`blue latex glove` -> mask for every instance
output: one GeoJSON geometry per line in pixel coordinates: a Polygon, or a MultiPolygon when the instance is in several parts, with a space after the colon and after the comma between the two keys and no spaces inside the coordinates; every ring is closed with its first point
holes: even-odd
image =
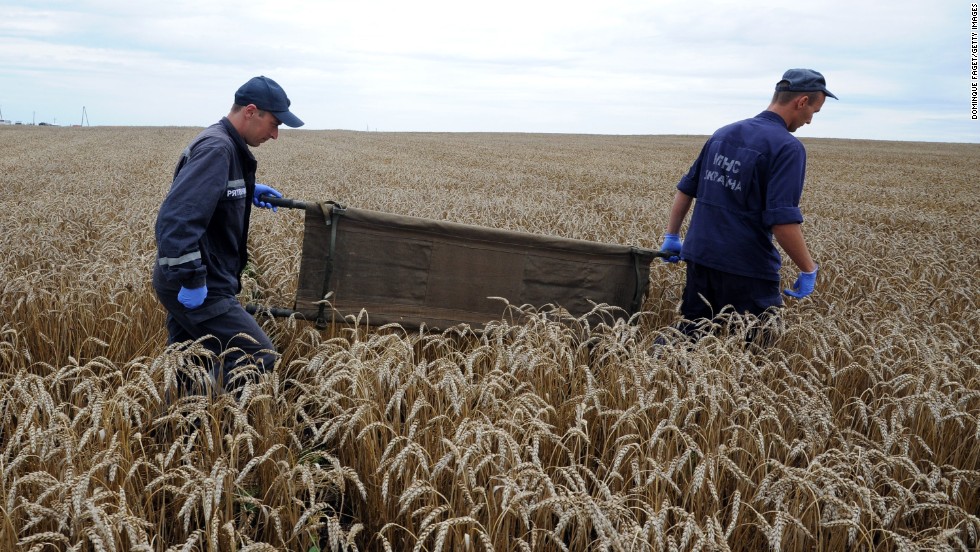
{"type": "Polygon", "coordinates": [[[801,299],[813,293],[815,286],[815,282],[818,269],[815,268],[813,272],[801,272],[795,282],[792,288],[784,290],[785,294],[794,298],[801,299]]]}
{"type": "Polygon", "coordinates": [[[256,183],[253,199],[253,204],[258,207],[267,209],[271,208],[275,212],[277,211],[277,207],[260,199],[263,194],[271,195],[277,198],[281,198],[283,197],[281,193],[275,189],[262,183],[256,183]]]}
{"type": "Polygon", "coordinates": [[[666,233],[660,252],[674,252],[678,253],[669,257],[661,257],[664,262],[677,263],[680,259],[680,254],[682,247],[682,243],[678,234],[666,233]]]}
{"type": "Polygon", "coordinates": [[[208,291],[206,285],[202,286],[202,287],[190,289],[182,286],[178,294],[178,301],[188,309],[196,309],[202,305],[207,295],[208,291]]]}

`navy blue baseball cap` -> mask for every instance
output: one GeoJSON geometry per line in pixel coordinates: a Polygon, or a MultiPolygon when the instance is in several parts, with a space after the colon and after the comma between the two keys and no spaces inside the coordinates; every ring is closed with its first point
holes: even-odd
{"type": "Polygon", "coordinates": [[[273,80],[264,76],[259,76],[251,79],[240,87],[235,94],[235,104],[245,106],[253,103],[258,109],[271,113],[280,121],[289,127],[296,128],[305,124],[299,118],[289,111],[290,101],[282,88],[273,80]]]}
{"type": "Polygon", "coordinates": [[[784,74],[781,81],[775,86],[777,91],[811,92],[820,91],[833,98],[838,99],[835,95],[828,90],[826,86],[826,80],[822,74],[812,69],[806,69],[799,68],[787,70],[784,74]]]}

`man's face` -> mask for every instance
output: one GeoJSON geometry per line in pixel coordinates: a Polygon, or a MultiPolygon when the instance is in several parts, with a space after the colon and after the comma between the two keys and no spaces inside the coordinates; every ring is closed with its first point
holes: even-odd
{"type": "Polygon", "coordinates": [[[276,140],[278,136],[278,130],[281,123],[275,116],[268,112],[262,111],[257,108],[253,105],[246,106],[246,122],[244,131],[241,136],[249,146],[256,147],[270,139],[276,140]]]}
{"type": "Polygon", "coordinates": [[[802,126],[811,122],[814,114],[819,112],[826,99],[826,95],[821,93],[816,96],[816,101],[810,102],[808,96],[801,96],[796,100],[797,104],[794,116],[788,127],[789,132],[794,132],[802,126]]]}

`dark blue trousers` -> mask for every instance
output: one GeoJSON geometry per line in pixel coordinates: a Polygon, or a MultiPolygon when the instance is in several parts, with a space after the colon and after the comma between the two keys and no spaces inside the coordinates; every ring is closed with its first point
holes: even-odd
{"type": "Polygon", "coordinates": [[[178,301],[176,292],[155,286],[158,298],[167,311],[168,344],[197,340],[205,336],[212,336],[201,342],[215,356],[226,353],[219,371],[212,368],[212,374],[221,386],[225,385],[226,371],[243,362],[254,362],[261,372],[271,369],[277,357],[274,345],[255,320],[241,305],[235,296],[208,296],[203,304],[195,309],[187,309],[178,301]]]}
{"type": "Polygon", "coordinates": [[[687,261],[686,283],[682,298],[681,313],[686,320],[679,328],[687,335],[694,335],[697,327],[696,321],[700,319],[713,319],[727,307],[740,314],[752,314],[764,320],[775,315],[775,308],[781,307],[783,303],[780,290],[780,282],[737,275],[706,267],[693,262],[687,261]]]}

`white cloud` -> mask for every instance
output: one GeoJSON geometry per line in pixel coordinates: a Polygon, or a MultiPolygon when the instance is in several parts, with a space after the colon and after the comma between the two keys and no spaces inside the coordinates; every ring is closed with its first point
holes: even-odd
{"type": "Polygon", "coordinates": [[[942,135],[944,126],[955,125],[958,137],[980,129],[962,125],[969,116],[967,70],[968,8],[949,3],[926,10],[912,0],[897,0],[883,5],[840,0],[814,5],[758,2],[659,0],[607,1],[500,0],[491,4],[432,1],[366,0],[362,2],[283,0],[124,2],[101,0],[0,2],[6,16],[0,22],[0,103],[5,110],[77,111],[86,104],[95,124],[208,124],[226,112],[236,86],[258,73],[277,79],[289,93],[296,111],[311,128],[377,128],[384,130],[506,131],[705,134],[735,118],[749,117],[765,108],[776,80],[787,67],[812,67],[822,71],[841,102],[832,102],[805,131],[811,135],[908,139],[942,135]]]}

